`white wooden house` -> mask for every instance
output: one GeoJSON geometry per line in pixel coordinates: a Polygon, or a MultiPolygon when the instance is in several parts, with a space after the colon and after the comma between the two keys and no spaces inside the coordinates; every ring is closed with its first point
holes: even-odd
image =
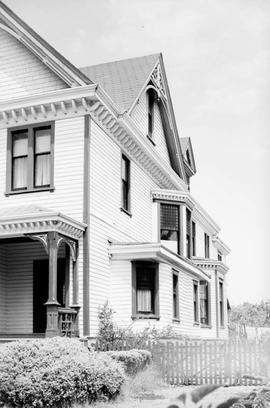
{"type": "Polygon", "coordinates": [[[190,193],[190,178],[197,173],[190,138],[179,138],[162,57],[158,54],[79,69],[72,65],[0,1],[0,337],[25,337],[64,334],[95,336],[98,324],[97,309],[108,299],[119,325],[133,324],[138,329],[152,323],[158,327],[171,325],[181,333],[204,338],[227,337],[226,280],[227,267],[225,261],[229,250],[219,237],[219,227],[190,193]]]}

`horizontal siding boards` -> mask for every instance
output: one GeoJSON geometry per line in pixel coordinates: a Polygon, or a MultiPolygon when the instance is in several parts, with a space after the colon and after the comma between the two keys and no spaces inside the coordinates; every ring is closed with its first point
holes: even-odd
{"type": "Polygon", "coordinates": [[[91,134],[90,180],[90,213],[104,220],[130,237],[129,241],[146,241],[150,242],[152,239],[152,205],[150,195],[151,190],[158,187],[146,173],[132,161],[130,168],[130,178],[131,192],[130,197],[132,218],[120,211],[121,203],[121,149],[92,121],[91,134]]]}
{"type": "Polygon", "coordinates": [[[0,53],[1,57],[0,62],[0,100],[4,100],[26,96],[66,88],[68,86],[48,68],[46,66],[15,38],[4,30],[0,29],[0,53]]]}
{"type": "Polygon", "coordinates": [[[4,333],[6,330],[6,258],[5,247],[4,245],[0,245],[0,333],[4,333]]]}
{"type": "MultiPolygon", "coordinates": [[[[163,159],[168,166],[171,166],[168,151],[165,137],[159,108],[157,103],[154,103],[154,118],[153,135],[152,137],[155,144],[154,146],[149,140],[149,145],[163,159]]],[[[147,102],[147,98],[146,93],[143,93],[134,108],[131,114],[131,117],[135,123],[138,128],[146,138],[148,131],[148,119],[147,102]]]]}
{"type": "MultiPolygon", "coordinates": [[[[29,334],[33,332],[33,260],[48,259],[47,255],[41,243],[36,242],[30,243],[14,243],[5,245],[6,261],[6,304],[7,318],[6,333],[10,334],[14,333],[19,334],[29,334]]],[[[59,250],[58,257],[64,257],[64,246],[62,245],[59,250]]]]}
{"type": "Polygon", "coordinates": [[[0,130],[0,207],[8,207],[12,206],[17,207],[21,205],[33,205],[42,206],[59,211],[79,221],[82,221],[83,181],[83,152],[84,122],[83,117],[56,121],[55,126],[55,146],[54,169],[54,178],[55,192],[41,192],[13,195],[6,197],[4,193],[6,189],[5,183],[6,175],[6,148],[7,130],[0,130]]]}

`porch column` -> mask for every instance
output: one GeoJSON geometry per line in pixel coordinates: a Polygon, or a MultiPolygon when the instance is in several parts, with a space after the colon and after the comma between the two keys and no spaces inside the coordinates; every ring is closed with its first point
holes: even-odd
{"type": "Polygon", "coordinates": [[[73,291],[72,308],[77,311],[77,316],[75,322],[75,336],[79,336],[78,316],[78,315],[80,308],[78,300],[78,291],[79,287],[78,280],[78,258],[76,255],[76,259],[73,259],[72,263],[73,271],[72,269],[73,277],[73,291]]]}
{"type": "Polygon", "coordinates": [[[45,304],[47,308],[47,326],[45,336],[47,337],[51,337],[59,335],[58,322],[58,306],[60,305],[57,300],[57,263],[58,241],[58,232],[48,232],[47,237],[48,246],[49,262],[49,291],[48,289],[49,295],[48,300],[45,304]]]}

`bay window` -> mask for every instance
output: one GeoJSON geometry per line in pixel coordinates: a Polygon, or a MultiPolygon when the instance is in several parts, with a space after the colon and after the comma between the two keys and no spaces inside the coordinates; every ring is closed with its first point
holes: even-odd
{"type": "Polygon", "coordinates": [[[179,206],[170,204],[160,204],[160,237],[162,244],[170,249],[175,252],[179,254],[180,246],[180,223],[179,206]]]}
{"type": "Polygon", "coordinates": [[[210,286],[208,282],[206,281],[200,281],[200,321],[201,325],[206,326],[210,326],[210,286]]]}

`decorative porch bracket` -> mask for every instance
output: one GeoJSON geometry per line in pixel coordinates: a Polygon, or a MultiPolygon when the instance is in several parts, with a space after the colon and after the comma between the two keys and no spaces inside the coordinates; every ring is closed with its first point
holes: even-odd
{"type": "MultiPolygon", "coordinates": [[[[34,240],[40,241],[49,257],[49,294],[47,302],[45,303],[47,310],[47,318],[46,337],[51,337],[59,335],[59,305],[57,298],[57,265],[58,249],[63,242],[69,246],[73,267],[73,305],[71,306],[76,315],[73,317],[77,317],[79,309],[78,300],[78,278],[77,269],[78,247],[78,242],[62,235],[55,231],[48,231],[50,232],[39,234],[27,234],[28,237],[34,240]]],[[[77,325],[75,325],[75,333],[77,334],[78,330],[77,325]]]]}

